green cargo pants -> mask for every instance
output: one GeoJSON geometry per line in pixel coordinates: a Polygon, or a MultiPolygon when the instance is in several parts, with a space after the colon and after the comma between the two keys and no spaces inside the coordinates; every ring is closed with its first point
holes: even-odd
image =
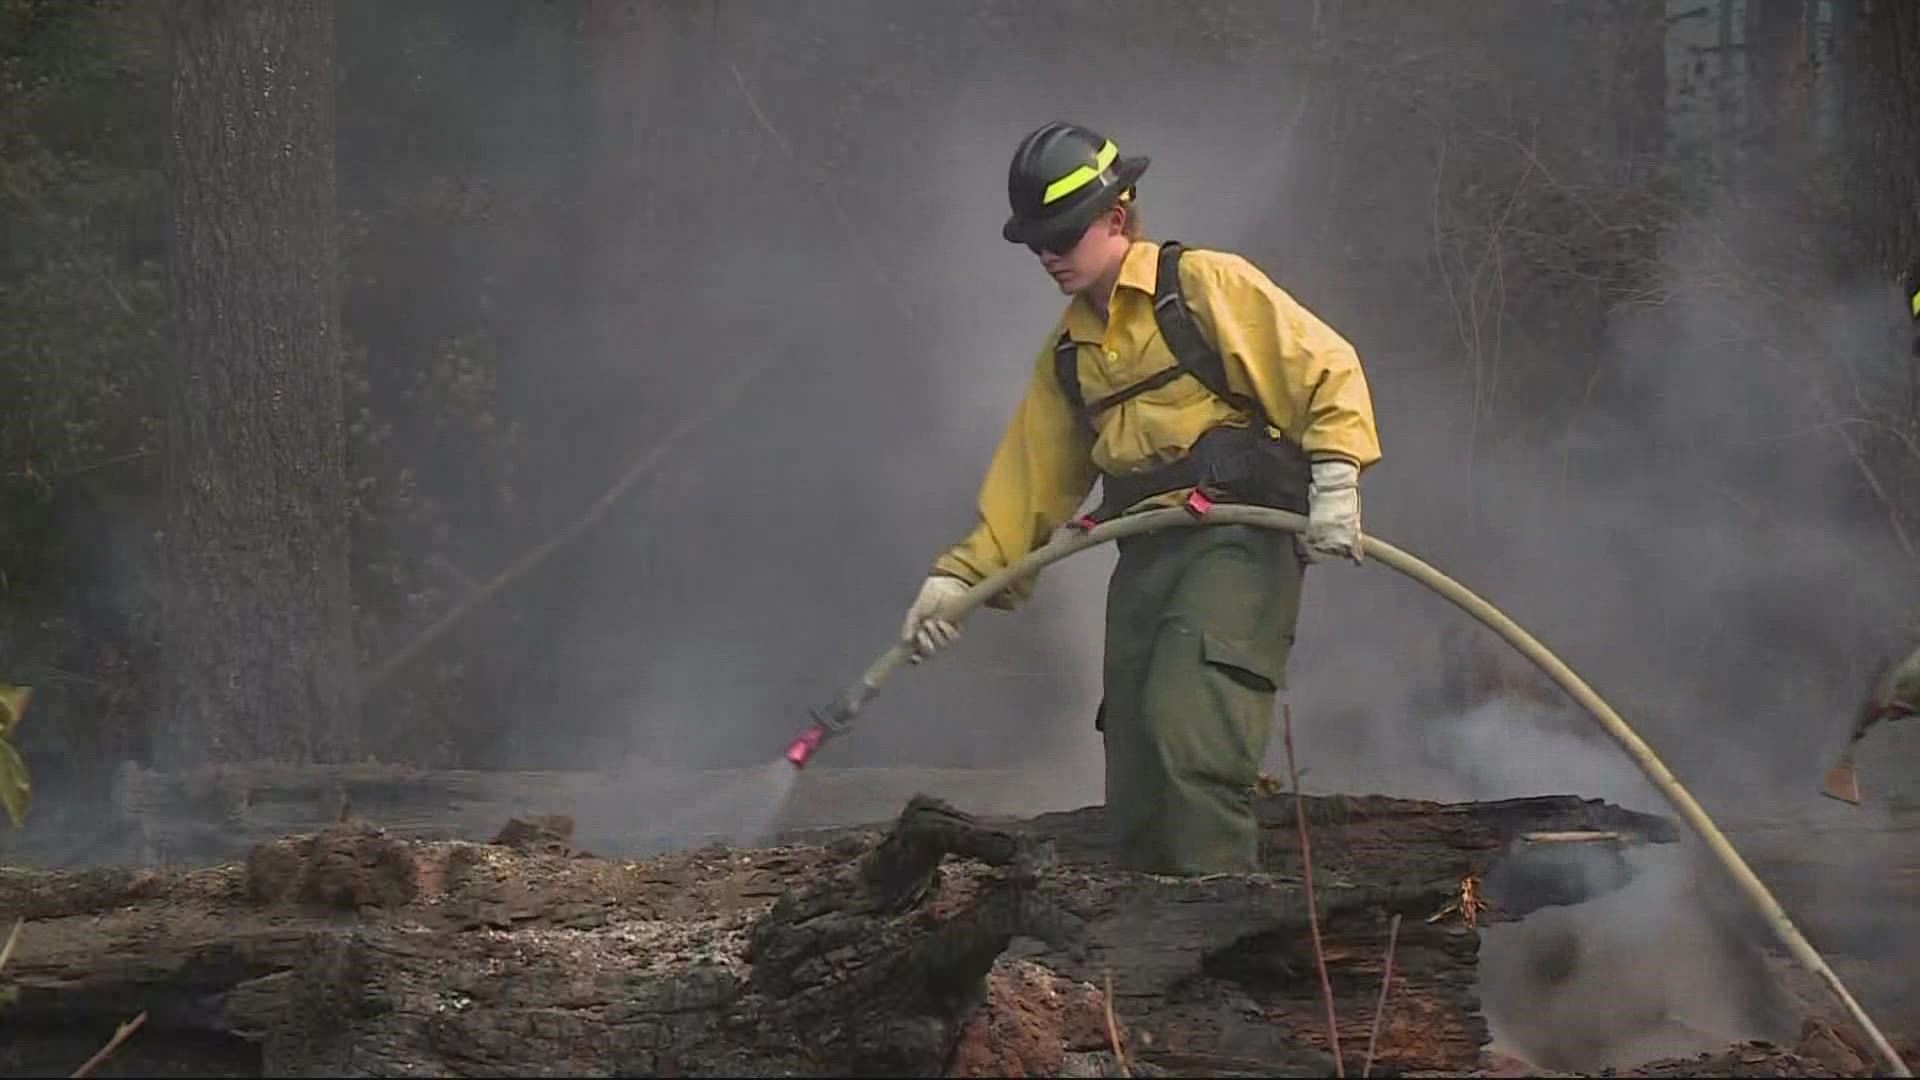
{"type": "Polygon", "coordinates": [[[1122,540],[1108,590],[1102,703],[1099,718],[1106,752],[1106,816],[1117,863],[1128,869],[1179,875],[1258,870],[1258,831],[1250,804],[1272,730],[1276,692],[1285,688],[1285,669],[1294,639],[1304,573],[1291,535],[1241,524],[1160,531],[1122,540]]]}

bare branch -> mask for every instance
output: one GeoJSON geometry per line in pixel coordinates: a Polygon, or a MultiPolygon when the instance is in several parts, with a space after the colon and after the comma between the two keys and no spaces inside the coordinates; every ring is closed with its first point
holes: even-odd
{"type": "Polygon", "coordinates": [[[130,1020],[119,1025],[111,1039],[99,1050],[69,1076],[77,1079],[89,1076],[126,1042],[128,1038],[144,1024],[147,1014],[143,1011],[130,1020]]]}

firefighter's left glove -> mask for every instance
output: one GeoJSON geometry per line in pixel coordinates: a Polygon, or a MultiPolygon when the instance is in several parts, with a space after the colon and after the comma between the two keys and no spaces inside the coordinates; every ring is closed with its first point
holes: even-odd
{"type": "Polygon", "coordinates": [[[1333,558],[1346,558],[1358,563],[1362,561],[1361,506],[1357,467],[1348,461],[1324,460],[1312,463],[1312,484],[1309,502],[1308,524],[1300,544],[1304,557],[1310,562],[1319,562],[1333,558]]]}
{"type": "Polygon", "coordinates": [[[907,614],[901,630],[901,639],[912,643],[914,651],[910,658],[916,664],[938,650],[952,644],[960,635],[960,630],[952,615],[970,586],[960,579],[942,574],[933,574],[926,579],[907,614]]]}

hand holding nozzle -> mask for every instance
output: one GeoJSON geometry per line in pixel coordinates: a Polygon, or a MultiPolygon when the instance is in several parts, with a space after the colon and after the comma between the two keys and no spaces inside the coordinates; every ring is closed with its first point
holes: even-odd
{"type": "Polygon", "coordinates": [[[966,582],[948,575],[934,574],[926,579],[907,613],[900,632],[900,640],[911,642],[915,647],[909,661],[916,664],[938,650],[954,643],[960,637],[960,629],[952,614],[971,588],[966,582]]]}

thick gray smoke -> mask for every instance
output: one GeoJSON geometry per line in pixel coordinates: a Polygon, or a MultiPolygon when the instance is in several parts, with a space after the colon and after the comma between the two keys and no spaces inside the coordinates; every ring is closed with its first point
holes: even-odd
{"type": "MultiPolygon", "coordinates": [[[[779,216],[724,221],[679,271],[710,286],[632,333],[636,347],[702,373],[777,353],[778,367],[619,528],[642,555],[625,564],[611,542],[597,548],[601,607],[584,609],[568,663],[621,675],[632,691],[606,698],[623,751],[685,764],[762,760],[801,717],[883,648],[928,561],[970,524],[973,490],[1061,302],[1024,252],[1000,242],[1005,157],[1021,131],[1055,115],[1091,124],[1156,161],[1141,189],[1150,234],[1244,251],[1356,343],[1369,367],[1387,458],[1364,482],[1369,529],[1451,571],[1534,632],[1610,699],[1721,820],[1811,814],[1817,761],[1836,747],[1866,667],[1903,615],[1899,553],[1841,435],[1849,402],[1820,396],[1836,363],[1885,354],[1897,313],[1877,291],[1770,294],[1742,276],[1763,246],[1731,206],[1715,207],[1658,238],[1663,275],[1592,337],[1499,338],[1512,320],[1496,305],[1473,307],[1470,328],[1434,317],[1434,297],[1463,284],[1434,235],[1449,141],[1339,140],[1351,111],[1384,121],[1405,103],[1355,71],[1333,90],[1312,78],[1299,43],[1232,42],[1210,67],[1162,37],[1119,56],[1055,47],[1103,24],[1022,14],[1019,34],[947,22],[926,52],[868,26],[853,8],[818,14],[827,65],[780,69],[768,18],[746,28],[763,53],[751,68],[760,114],[725,64],[704,82],[703,115],[754,169],[717,168],[704,196],[726,201],[735,175],[785,176],[779,216]],[[1544,362],[1585,371],[1591,406],[1569,424],[1536,426],[1495,385],[1544,362]],[[775,129],[819,131],[827,114],[866,133],[842,146],[788,136],[802,173],[775,146],[775,129]],[[1378,281],[1335,269],[1374,262],[1378,281]],[[855,86],[888,88],[879,106],[855,86]]],[[[1299,750],[1310,788],[1458,798],[1565,792],[1665,811],[1627,759],[1576,711],[1489,701],[1463,712],[1435,705],[1446,633],[1486,634],[1457,611],[1377,566],[1314,570],[1290,676],[1299,750]]],[[[830,750],[833,765],[996,766],[1010,774],[1005,791],[968,788],[979,811],[1098,799],[1101,759],[1089,718],[1097,696],[1102,593],[1109,552],[1051,570],[1027,609],[976,618],[962,647],[893,681],[854,736],[830,750]]],[[[1490,988],[1498,994],[1568,935],[1586,959],[1529,1026],[1507,1014],[1500,1037],[1518,1049],[1585,1062],[1623,1061],[1779,1030],[1773,1002],[1715,1001],[1715,987],[1751,984],[1750,947],[1698,912],[1699,871],[1649,861],[1631,889],[1490,942],[1490,988]]],[[[675,375],[662,377],[669,397],[697,401],[675,375]]],[[[887,813],[878,806],[839,808],[847,818],[887,813]]],[[[596,243],[645,244],[615,232],[596,243]]]]}
{"type": "MultiPolygon", "coordinates": [[[[1368,369],[1386,458],[1363,482],[1367,528],[1451,572],[1542,638],[1616,706],[1721,818],[1808,816],[1821,760],[1838,746],[1872,655],[1892,648],[1915,583],[1843,437],[1857,404],[1836,371],[1891,355],[1899,311],[1877,290],[1756,288],[1751,274],[1793,214],[1756,220],[1732,195],[1651,241],[1664,272],[1601,322],[1585,282],[1521,303],[1552,245],[1540,207],[1584,222],[1639,179],[1609,165],[1627,139],[1595,103],[1627,78],[1558,4],[1482,5],[1491,15],[1368,4],[1108,3],[903,5],[863,0],[829,5],[593,5],[591,64],[564,63],[533,8],[471,3],[434,9],[469,51],[470,124],[384,136],[396,146],[431,137],[465,147],[474,169],[463,207],[511,190],[529,203],[493,208],[523,226],[421,244],[439,257],[398,263],[379,330],[382,349],[436,347],[407,301],[482,292],[515,316],[495,350],[505,416],[525,429],[530,535],[474,545],[478,575],[571,520],[692,416],[659,467],[551,565],[493,602],[475,635],[446,647],[509,656],[515,685],[499,757],[524,767],[609,766],[635,776],[630,804],[582,808],[583,830],[736,834],[764,829],[789,794],[815,817],[870,820],[897,811],[899,784],[755,773],[738,800],[663,780],[709,767],[755,768],[887,646],[929,562],[970,527],[976,485],[1064,301],[1024,250],[1001,241],[1007,157],[1021,134],[1048,118],[1079,120],[1154,161],[1140,191],[1151,236],[1241,251],[1356,344],[1368,369]]],[[[1448,634],[1491,634],[1383,567],[1331,565],[1311,571],[1288,693],[1307,788],[1461,799],[1566,793],[1664,811],[1630,762],[1575,709],[1507,700],[1443,703],[1448,634]]],[[[958,648],[896,678],[816,767],[870,766],[948,784],[924,769],[969,768],[991,777],[955,800],[983,813],[1082,805],[1100,798],[1101,752],[1094,728],[1108,548],[1051,569],[1022,611],[981,613],[958,648]]],[[[1683,1019],[1715,1039],[1766,1028],[1756,1009],[1679,1010],[1743,971],[1661,965],[1708,931],[1683,911],[1700,885],[1651,862],[1639,884],[1587,910],[1543,914],[1535,938],[1576,932],[1593,958],[1558,1003],[1581,1011],[1595,986],[1646,1008],[1604,1030],[1586,1059],[1647,1050],[1648,1016],[1683,1019]]],[[[408,80],[365,59],[379,33],[367,5],[343,53],[343,77],[394,110],[363,122],[362,138],[408,124],[408,80]]],[[[373,206],[380,170],[343,143],[343,199],[373,206]]],[[[1550,1016],[1508,1041],[1559,1039],[1550,1016]]],[[[490,523],[474,508],[453,523],[483,537],[490,523]]],[[[1809,268],[1845,258],[1815,242],[1809,268]]]]}
{"type": "MultiPolygon", "coordinates": [[[[1360,69],[1315,65],[1305,16],[1198,5],[1185,14],[1079,3],[978,22],[966,10],[927,10],[908,28],[860,4],[798,12],[725,7],[712,19],[678,18],[664,69],[657,39],[631,37],[646,55],[597,73],[600,116],[580,160],[600,176],[651,183],[649,208],[597,223],[582,236],[579,321],[523,380],[548,424],[593,421],[553,464],[551,506],[582,506],[617,476],[624,460],[695,410],[717,410],[567,561],[549,654],[567,763],[632,756],[672,766],[756,764],[886,645],[928,562],[970,525],[975,486],[1063,301],[1022,250],[1000,241],[1006,154],[1022,132],[1050,116],[1082,120],[1155,160],[1141,190],[1150,234],[1242,250],[1358,345],[1371,377],[1387,457],[1364,483],[1368,528],[1427,557],[1514,615],[1611,700],[1717,813],[1767,810],[1776,791],[1811,792],[1805,763],[1834,749],[1871,654],[1892,647],[1901,593],[1886,586],[1900,559],[1838,432],[1845,407],[1810,395],[1811,372],[1888,348],[1895,315],[1879,294],[1796,296],[1797,310],[1737,279],[1748,245],[1736,213],[1710,213],[1659,238],[1664,276],[1590,337],[1519,332],[1556,316],[1533,306],[1527,324],[1472,290],[1496,272],[1527,273],[1520,254],[1451,262],[1440,237],[1451,169],[1500,140],[1413,90],[1360,69]],[[1588,373],[1573,423],[1539,426],[1497,389],[1543,363],[1588,373]],[[769,364],[731,406],[717,400],[736,372],[769,364]],[[1060,47],[1097,33],[1118,38],[1107,51],[1060,47]]],[[[1377,567],[1326,566],[1311,573],[1289,695],[1309,786],[1482,797],[1539,788],[1627,799],[1637,778],[1577,712],[1533,721],[1437,712],[1430,691],[1445,662],[1433,644],[1448,632],[1489,633],[1412,584],[1377,567]]],[[[1106,550],[1052,569],[1026,609],[978,616],[960,648],[896,678],[827,763],[1010,768],[1073,805],[1099,796],[1096,702],[1106,550]]],[[[1519,173],[1512,198],[1566,197],[1559,171],[1583,149],[1519,173]]]]}
{"type": "MultiPolygon", "coordinates": [[[[589,313],[618,345],[577,389],[584,403],[653,369],[647,413],[696,408],[740,366],[774,357],[773,366],[583,551],[577,573],[592,582],[558,651],[582,707],[605,714],[603,751],[687,765],[754,763],[776,753],[811,705],[832,695],[886,646],[929,563],[971,525],[976,484],[1064,301],[1025,251],[1001,241],[1007,154],[1023,132],[1054,114],[1099,126],[1157,159],[1146,188],[1149,217],[1193,243],[1231,245],[1272,213],[1289,152],[1287,140],[1245,140],[1247,113],[1219,102],[1272,99],[1287,69],[1239,65],[1199,78],[1178,54],[1143,51],[1140,79],[1115,86],[1100,54],[1050,51],[1049,35],[1094,32],[1065,9],[1053,18],[1022,17],[1024,36],[928,11],[938,46],[857,8],[759,13],[691,39],[709,65],[690,82],[700,95],[690,111],[707,125],[694,204],[712,225],[673,270],[680,300],[670,307],[589,313]],[[805,64],[786,51],[798,24],[818,26],[833,64],[805,64]],[[844,143],[836,116],[859,131],[844,143]]],[[[1064,768],[1060,798],[1079,803],[1098,796],[1097,696],[1102,591],[1108,551],[1051,572],[1028,608],[975,619],[962,649],[894,678],[857,735],[833,746],[831,763],[1064,768]]],[[[639,249],[653,241],[650,222],[596,234],[592,248],[639,249]]],[[[582,447],[579,472],[606,476],[617,467],[582,447]]],[[[656,76],[634,72],[635,92],[656,76]]]]}
{"type": "Polygon", "coordinates": [[[1583,1075],[1665,1058],[1682,1057],[1747,1039],[1791,1043],[1798,1033],[1798,1016],[1751,942],[1730,931],[1725,917],[1700,905],[1701,868],[1673,848],[1628,849],[1634,879],[1620,889],[1575,907],[1534,910],[1521,922],[1483,928],[1478,969],[1480,995],[1493,1050],[1544,1068],[1583,1075]]]}

